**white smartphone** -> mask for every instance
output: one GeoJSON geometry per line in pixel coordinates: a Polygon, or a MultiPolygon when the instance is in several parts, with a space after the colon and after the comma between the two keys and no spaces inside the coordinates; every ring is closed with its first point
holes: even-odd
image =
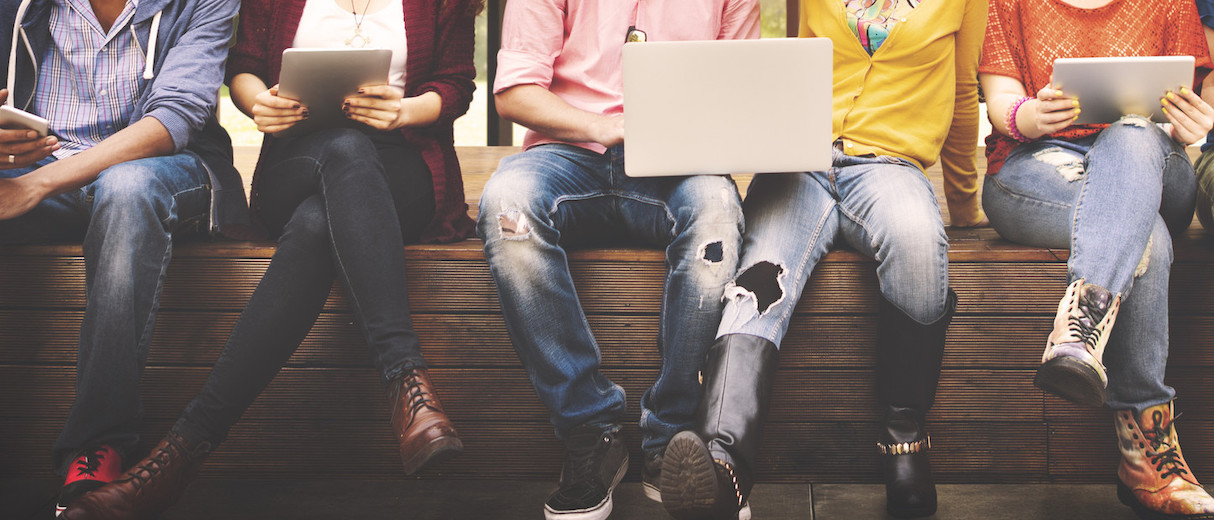
{"type": "Polygon", "coordinates": [[[37,131],[40,137],[46,137],[49,131],[49,122],[44,118],[38,116],[7,105],[0,106],[0,128],[11,129],[25,128],[37,131]]]}

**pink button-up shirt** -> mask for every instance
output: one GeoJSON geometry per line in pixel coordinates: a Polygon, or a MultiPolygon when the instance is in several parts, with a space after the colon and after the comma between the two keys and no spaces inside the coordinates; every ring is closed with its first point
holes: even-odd
{"type": "MultiPolygon", "coordinates": [[[[535,84],[547,89],[575,108],[602,115],[623,113],[622,51],[628,29],[634,26],[645,33],[648,41],[712,40],[758,38],[760,33],[758,0],[697,0],[676,2],[656,0],[511,0],[506,4],[502,41],[494,87],[495,94],[518,85],[535,84]]],[[[525,148],[547,143],[562,142],[529,130],[523,142],[525,148]]],[[[602,154],[606,148],[596,143],[570,143],[602,154]]]]}

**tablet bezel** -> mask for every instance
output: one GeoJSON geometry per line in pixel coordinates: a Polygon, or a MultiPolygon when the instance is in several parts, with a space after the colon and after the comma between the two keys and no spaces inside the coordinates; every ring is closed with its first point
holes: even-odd
{"type": "Polygon", "coordinates": [[[1080,105],[1080,115],[1073,125],[1114,123],[1125,115],[1136,114],[1150,117],[1153,122],[1164,123],[1169,122],[1162,111],[1160,100],[1168,89],[1175,91],[1182,86],[1193,88],[1195,59],[1191,56],[1150,56],[1140,57],[1060,58],[1054,62],[1054,85],[1066,95],[1078,97],[1080,105]]]}

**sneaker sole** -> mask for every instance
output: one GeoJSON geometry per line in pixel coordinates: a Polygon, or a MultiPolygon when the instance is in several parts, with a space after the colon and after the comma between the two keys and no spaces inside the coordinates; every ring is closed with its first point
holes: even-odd
{"type": "Polygon", "coordinates": [[[402,462],[406,475],[412,475],[427,465],[436,464],[455,457],[462,453],[463,449],[462,441],[457,437],[452,435],[437,438],[433,440],[422,450],[407,459],[402,455],[402,462]]]}
{"type": "Polygon", "coordinates": [[[1052,394],[1077,404],[1093,407],[1100,407],[1104,405],[1106,400],[1106,387],[1102,384],[1099,374],[1085,363],[1068,357],[1057,357],[1046,362],[1038,368],[1034,380],[1034,385],[1045,392],[1052,394]]]}
{"type": "Polygon", "coordinates": [[[712,457],[703,441],[695,433],[685,431],[677,434],[667,445],[660,482],[662,503],[669,514],[679,520],[696,520],[709,519],[716,505],[717,479],[712,457]]]}
{"type": "Polygon", "coordinates": [[[625,475],[629,466],[629,458],[627,454],[616,473],[604,499],[601,503],[592,508],[573,511],[560,511],[554,510],[545,505],[544,512],[546,520],[605,520],[611,515],[613,508],[613,492],[625,475]]]}
{"type": "Polygon", "coordinates": [[[1117,482],[1117,494],[1120,501],[1125,505],[1132,509],[1139,518],[1143,520],[1214,520],[1214,514],[1178,515],[1171,515],[1158,512],[1148,508],[1139,502],[1130,489],[1118,477],[1117,482]]]}

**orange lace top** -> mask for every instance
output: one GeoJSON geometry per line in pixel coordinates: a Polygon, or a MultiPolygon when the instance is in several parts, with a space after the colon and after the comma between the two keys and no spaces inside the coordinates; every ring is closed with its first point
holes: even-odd
{"type": "MultiPolygon", "coordinates": [[[[1199,87],[1211,64],[1203,29],[1193,0],[1114,0],[1106,6],[1092,9],[1074,7],[1059,0],[990,0],[988,22],[978,72],[1007,76],[1020,80],[1030,96],[1050,83],[1055,58],[1076,57],[1189,55],[1196,57],[1197,72],[1194,87],[1199,87]]],[[[1010,151],[1019,143],[1007,136],[994,131],[987,139],[988,174],[996,173],[1010,151]]],[[[1074,140],[1098,133],[1108,125],[1084,125],[1070,127],[1048,137],[1057,139],[1074,140]]]]}

